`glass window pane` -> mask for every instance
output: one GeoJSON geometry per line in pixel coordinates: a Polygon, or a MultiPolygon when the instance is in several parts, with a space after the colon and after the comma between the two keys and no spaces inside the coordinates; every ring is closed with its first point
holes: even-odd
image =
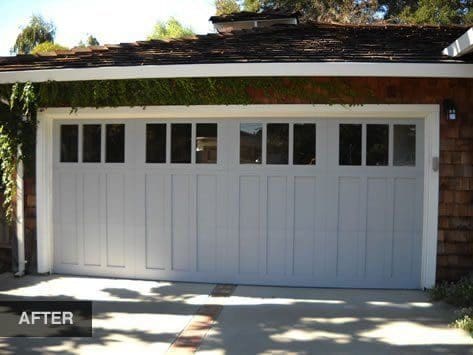
{"type": "Polygon", "coordinates": [[[146,124],[146,163],[166,163],[166,124],[146,124]]]}
{"type": "Polygon", "coordinates": [[[262,150],[262,124],[258,123],[241,123],[240,126],[240,164],[261,164],[262,150]]]}
{"type": "Polygon", "coordinates": [[[416,162],[416,125],[394,125],[393,140],[394,149],[393,154],[393,162],[395,166],[415,166],[416,162]]]}
{"type": "Polygon", "coordinates": [[[78,162],[78,125],[61,125],[60,130],[60,139],[61,143],[60,154],[60,162],[78,162]]]}
{"type": "Polygon", "coordinates": [[[339,165],[361,165],[362,136],[362,124],[339,124],[339,165]]]}
{"type": "Polygon", "coordinates": [[[106,163],[123,163],[125,154],[125,124],[106,124],[106,163]]]}
{"type": "Polygon", "coordinates": [[[192,138],[191,136],[192,128],[192,124],[171,124],[171,163],[191,163],[191,142],[192,138]]]}
{"type": "Polygon", "coordinates": [[[389,153],[389,125],[383,124],[367,124],[367,144],[366,161],[367,165],[372,166],[384,166],[388,165],[389,153]]]}
{"type": "Polygon", "coordinates": [[[209,123],[211,124],[196,124],[196,163],[202,163],[213,164],[217,163],[217,124],[209,123]]]}
{"type": "Polygon", "coordinates": [[[97,124],[91,125],[83,125],[83,162],[94,162],[96,163],[101,161],[101,125],[97,124]]]}
{"type": "Polygon", "coordinates": [[[294,141],[293,164],[296,165],[316,165],[316,124],[294,124],[294,141]]]}
{"type": "Polygon", "coordinates": [[[289,130],[289,124],[267,124],[267,164],[288,164],[288,152],[289,130]]]}

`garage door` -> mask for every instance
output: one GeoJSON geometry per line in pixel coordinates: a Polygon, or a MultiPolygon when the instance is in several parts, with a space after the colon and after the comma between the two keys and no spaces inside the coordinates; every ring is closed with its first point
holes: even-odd
{"type": "Polygon", "coordinates": [[[112,276],[153,279],[307,286],[397,288],[418,288],[420,283],[423,183],[423,121],[414,119],[250,119],[221,118],[212,120],[197,119],[151,120],[56,120],[54,128],[54,271],[60,273],[112,276]]]}

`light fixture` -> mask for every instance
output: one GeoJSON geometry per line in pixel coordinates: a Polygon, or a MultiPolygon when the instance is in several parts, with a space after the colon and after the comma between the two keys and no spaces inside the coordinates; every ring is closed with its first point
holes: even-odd
{"type": "Polygon", "coordinates": [[[452,121],[456,120],[457,118],[457,111],[454,102],[450,99],[445,99],[443,103],[444,110],[445,114],[447,120],[452,121]]]}

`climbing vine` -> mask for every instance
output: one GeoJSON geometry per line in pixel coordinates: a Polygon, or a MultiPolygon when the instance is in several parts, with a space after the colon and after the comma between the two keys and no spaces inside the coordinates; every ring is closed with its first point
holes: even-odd
{"type": "Polygon", "coordinates": [[[5,113],[0,112],[0,154],[2,174],[2,182],[4,186],[4,203],[9,221],[14,221],[14,204],[16,193],[16,172],[19,160],[28,161],[34,156],[35,133],[37,124],[36,119],[37,108],[58,107],[71,107],[73,111],[83,107],[96,107],[137,106],[145,108],[149,105],[213,105],[279,103],[331,104],[340,103],[351,105],[357,104],[357,99],[363,97],[365,101],[374,95],[370,92],[359,93],[344,78],[256,78],[199,78],[177,79],[141,79],[59,82],[51,81],[34,84],[30,83],[18,83],[11,85],[0,85],[0,97],[9,102],[9,112],[5,113]]]}
{"type": "Polygon", "coordinates": [[[4,192],[4,203],[6,216],[9,221],[13,223],[15,215],[14,211],[16,192],[16,174],[19,161],[29,160],[33,157],[36,126],[36,119],[37,97],[35,88],[32,83],[18,84],[13,84],[10,90],[9,101],[9,112],[5,112],[1,115],[0,128],[0,150],[2,181],[4,192]]]}

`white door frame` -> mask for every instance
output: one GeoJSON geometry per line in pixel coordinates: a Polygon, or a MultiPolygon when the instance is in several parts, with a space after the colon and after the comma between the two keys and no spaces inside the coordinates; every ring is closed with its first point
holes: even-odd
{"type": "Polygon", "coordinates": [[[203,118],[268,117],[296,117],[373,118],[424,118],[424,168],[423,219],[421,273],[420,285],[427,289],[435,285],[437,252],[439,181],[438,164],[433,163],[439,156],[439,149],[440,114],[439,105],[370,105],[349,107],[341,105],[244,105],[158,106],[148,106],[144,111],[141,107],[93,108],[82,108],[75,112],[68,108],[50,108],[38,111],[38,122],[36,156],[37,232],[37,258],[38,273],[51,273],[53,264],[53,202],[53,120],[58,119],[122,119],[145,118],[203,118]]]}

